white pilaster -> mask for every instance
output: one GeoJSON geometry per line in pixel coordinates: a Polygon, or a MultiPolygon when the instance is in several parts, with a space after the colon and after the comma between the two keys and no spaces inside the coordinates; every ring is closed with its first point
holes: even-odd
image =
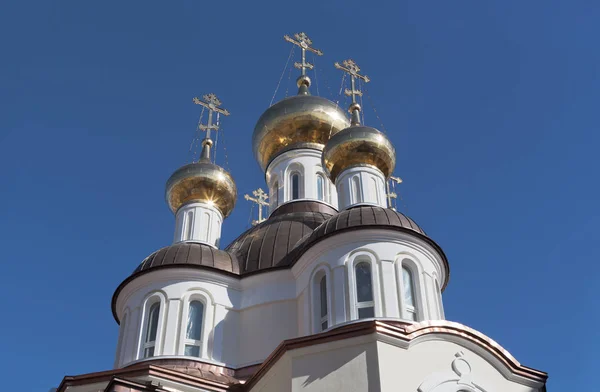
{"type": "Polygon", "coordinates": [[[398,298],[397,294],[398,286],[394,269],[394,264],[393,260],[381,260],[381,273],[380,277],[382,284],[383,313],[388,317],[400,317],[398,298]]]}
{"type": "Polygon", "coordinates": [[[223,218],[221,213],[216,206],[208,203],[200,202],[195,202],[184,205],[177,210],[176,215],[176,226],[175,230],[174,243],[185,241],[189,241],[200,242],[218,248],[221,235],[221,229],[223,218]]]}
{"type": "Polygon", "coordinates": [[[164,338],[163,352],[162,355],[177,355],[177,343],[176,339],[178,335],[179,326],[180,318],[180,309],[181,301],[178,299],[168,299],[167,316],[167,320],[164,338]]]}
{"type": "Polygon", "coordinates": [[[350,319],[347,314],[348,298],[346,290],[346,276],[347,274],[345,266],[339,266],[333,269],[333,291],[333,323],[334,325],[346,322],[350,319]]]}
{"type": "Polygon", "coordinates": [[[369,204],[387,208],[385,177],[383,173],[375,167],[369,166],[355,166],[342,171],[338,176],[336,180],[336,187],[338,195],[338,204],[340,211],[356,205],[369,204]]]}

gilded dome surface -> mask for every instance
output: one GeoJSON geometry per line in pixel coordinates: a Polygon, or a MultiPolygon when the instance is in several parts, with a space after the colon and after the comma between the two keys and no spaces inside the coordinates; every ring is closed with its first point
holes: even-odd
{"type": "Polygon", "coordinates": [[[352,126],[341,131],[332,136],[325,146],[322,157],[323,161],[323,166],[328,173],[331,180],[335,183],[336,178],[341,172],[350,167],[364,165],[376,167],[383,173],[386,178],[392,174],[395,166],[395,149],[387,137],[381,132],[374,128],[365,126],[352,126]]]}
{"type": "Polygon", "coordinates": [[[289,148],[296,144],[311,143],[312,147],[322,149],[324,145],[332,135],[351,125],[343,110],[333,102],[321,97],[308,95],[298,95],[286,98],[267,109],[259,119],[253,133],[253,149],[255,157],[264,171],[271,160],[275,157],[284,149],[289,148]]]}
{"type": "Polygon", "coordinates": [[[237,190],[234,180],[228,172],[219,166],[214,164],[207,160],[200,160],[200,161],[183,166],[173,173],[167,182],[165,196],[167,202],[171,210],[175,212],[184,204],[191,202],[199,202],[212,203],[220,210],[224,217],[228,216],[234,208],[237,197],[237,190]]]}

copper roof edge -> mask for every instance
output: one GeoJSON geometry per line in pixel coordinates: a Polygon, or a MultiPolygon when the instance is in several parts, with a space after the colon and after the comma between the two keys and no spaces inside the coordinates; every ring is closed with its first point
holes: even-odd
{"type": "Polygon", "coordinates": [[[177,382],[192,384],[217,391],[222,391],[227,390],[236,385],[242,385],[252,372],[252,368],[258,367],[258,365],[249,366],[236,369],[211,364],[200,361],[195,361],[180,359],[159,359],[137,363],[122,368],[71,376],[65,376],[57,389],[57,392],[64,392],[65,387],[106,381],[109,382],[115,378],[130,377],[136,377],[146,375],[157,376],[177,382]],[[198,369],[202,371],[211,373],[215,375],[213,379],[185,373],[184,371],[165,367],[171,363],[181,363],[180,369],[198,369]],[[229,379],[232,383],[227,383],[217,379],[220,378],[229,379]],[[192,366],[184,366],[184,362],[193,362],[192,366]],[[239,378],[235,376],[239,374],[239,378]]]}

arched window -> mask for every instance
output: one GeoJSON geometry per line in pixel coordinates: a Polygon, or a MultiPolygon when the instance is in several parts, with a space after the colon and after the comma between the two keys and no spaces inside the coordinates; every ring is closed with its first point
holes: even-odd
{"type": "Polygon", "coordinates": [[[185,236],[184,240],[188,240],[192,239],[193,227],[193,211],[188,211],[186,214],[186,225],[185,236]]]}
{"type": "Polygon", "coordinates": [[[293,173],[291,176],[291,200],[295,200],[300,198],[300,175],[297,173],[293,173]]]}
{"type": "Polygon", "coordinates": [[[352,179],[351,184],[351,193],[353,200],[353,204],[361,203],[362,201],[360,189],[360,181],[358,176],[354,176],[352,179]]]}
{"type": "Polygon", "coordinates": [[[324,180],[322,175],[321,174],[317,174],[317,179],[316,183],[317,187],[317,199],[319,200],[324,201],[324,180]]]}
{"type": "Polygon", "coordinates": [[[189,356],[200,357],[201,353],[203,320],[204,316],[204,304],[199,301],[195,300],[190,302],[188,310],[187,325],[185,339],[185,344],[184,355],[189,356]]]}
{"type": "Polygon", "coordinates": [[[159,317],[160,307],[160,303],[154,303],[150,308],[148,314],[146,322],[145,335],[143,347],[143,357],[146,358],[153,357],[155,352],[156,339],[157,335],[159,317]]]}
{"type": "Polygon", "coordinates": [[[360,319],[375,317],[374,310],[373,288],[371,266],[368,262],[360,262],[355,266],[356,286],[356,305],[358,317],[360,319]]]}
{"type": "Polygon", "coordinates": [[[414,286],[414,281],[412,272],[406,267],[402,267],[402,277],[403,289],[402,296],[403,306],[405,314],[404,316],[409,319],[415,321],[417,320],[417,312],[415,295],[414,286]]]}
{"type": "Polygon", "coordinates": [[[327,286],[326,277],[327,276],[323,275],[320,280],[319,285],[319,298],[320,302],[319,306],[320,310],[320,325],[322,331],[328,329],[328,318],[327,295],[327,286]]]}

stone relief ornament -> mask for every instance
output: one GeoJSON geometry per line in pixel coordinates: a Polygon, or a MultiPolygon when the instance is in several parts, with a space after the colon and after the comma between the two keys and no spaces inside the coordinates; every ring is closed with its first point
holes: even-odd
{"type": "Polygon", "coordinates": [[[440,372],[430,375],[418,388],[418,392],[488,392],[472,381],[472,368],[470,364],[464,357],[464,353],[460,351],[455,354],[456,358],[452,361],[451,366],[452,371],[440,372]]]}

